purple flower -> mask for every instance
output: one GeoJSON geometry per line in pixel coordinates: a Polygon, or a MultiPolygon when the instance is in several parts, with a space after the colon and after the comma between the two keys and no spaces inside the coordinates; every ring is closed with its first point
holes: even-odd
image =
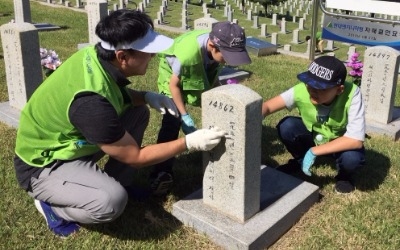
{"type": "Polygon", "coordinates": [[[346,66],[350,68],[348,74],[353,77],[353,83],[357,84],[359,87],[361,83],[361,79],[363,71],[362,68],[363,68],[363,64],[359,59],[358,61],[359,54],[357,53],[353,53],[350,57],[348,63],[347,61],[346,66]]]}
{"type": "Polygon", "coordinates": [[[236,84],[240,82],[236,79],[234,78],[233,78],[229,79],[228,79],[226,83],[229,84],[236,84]]]}

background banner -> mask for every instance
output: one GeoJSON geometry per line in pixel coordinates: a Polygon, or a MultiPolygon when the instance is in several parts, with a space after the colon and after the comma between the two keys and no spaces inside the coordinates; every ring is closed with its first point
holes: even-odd
{"type": "Polygon", "coordinates": [[[357,44],[369,46],[373,46],[382,45],[391,47],[400,51],[400,26],[396,25],[365,21],[354,20],[342,18],[338,18],[326,15],[325,14],[322,32],[322,37],[325,39],[345,42],[353,44],[357,44]]]}

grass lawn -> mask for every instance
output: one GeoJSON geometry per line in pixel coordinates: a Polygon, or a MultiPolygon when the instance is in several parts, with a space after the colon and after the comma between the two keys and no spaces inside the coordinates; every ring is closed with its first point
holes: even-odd
{"type": "MultiPolygon", "coordinates": [[[[32,199],[19,188],[14,174],[13,163],[16,130],[0,122],[0,249],[221,249],[204,235],[184,226],[170,214],[173,203],[199,189],[202,184],[201,153],[183,154],[178,156],[174,169],[176,177],[176,183],[172,192],[164,199],[152,198],[145,202],[130,201],[121,217],[112,223],[97,225],[83,226],[80,233],[63,240],[56,237],[47,229],[43,217],[36,211],[32,199]]],[[[303,179],[320,187],[321,199],[284,235],[269,249],[400,249],[400,165],[400,150],[399,143],[379,135],[370,134],[365,143],[367,164],[358,177],[356,191],[349,195],[337,195],[333,189],[335,172],[333,160],[322,157],[318,158],[313,171],[313,176],[303,179]]],[[[60,8],[52,8],[30,0],[33,22],[45,22],[61,26],[60,30],[39,32],[40,46],[46,48],[56,50],[63,62],[77,50],[77,44],[88,42],[86,13],[60,8]]],[[[278,54],[264,57],[252,57],[253,63],[239,68],[251,72],[251,77],[241,83],[257,92],[265,99],[275,96],[297,83],[296,74],[305,70],[309,62],[305,59],[278,54]]],[[[263,122],[262,145],[262,163],[273,167],[285,163],[290,157],[278,139],[275,127],[279,120],[290,112],[282,111],[266,118],[263,122]]],[[[147,76],[131,77],[132,88],[140,90],[157,90],[156,82],[158,62],[155,57],[149,66],[147,76]]],[[[154,144],[162,116],[152,111],[150,124],[145,136],[144,145],[154,144]]],[[[0,0],[0,25],[7,23],[13,18],[13,0],[0,0]]],[[[0,47],[0,103],[8,100],[3,51],[0,47]]],[[[181,2],[169,1],[170,7],[167,18],[171,25],[180,26],[180,14],[181,2]]],[[[240,24],[246,28],[246,34],[255,36],[260,32],[251,28],[253,22],[245,20],[246,16],[237,11],[240,24]]],[[[335,52],[336,56],[343,60],[347,59],[348,46],[340,43],[334,43],[340,49],[335,52]]],[[[197,124],[201,124],[201,108],[189,107],[189,111],[193,116],[197,124]]],[[[148,169],[138,171],[136,178],[139,184],[146,185],[148,169]]],[[[189,5],[189,12],[193,15],[192,21],[201,16],[201,6],[189,5]]],[[[216,19],[223,20],[223,8],[209,10],[216,19]]],[[[146,11],[155,19],[160,3],[150,6],[146,11]]],[[[280,36],[283,44],[292,41],[292,34],[280,36]]],[[[260,23],[271,23],[270,19],[263,17],[260,23]]],[[[159,31],[174,38],[178,34],[159,31]]],[[[305,44],[297,46],[299,51],[305,51],[305,44]]],[[[400,96],[396,90],[396,105],[398,105],[400,96]]],[[[289,24],[288,29],[294,29],[298,24],[289,24]]],[[[302,31],[300,37],[304,37],[310,30],[302,31]]],[[[311,27],[311,20],[307,20],[306,27],[311,27]]],[[[363,46],[357,46],[358,51],[364,51],[363,46]]],[[[272,26],[268,33],[274,32],[272,26]]]]}

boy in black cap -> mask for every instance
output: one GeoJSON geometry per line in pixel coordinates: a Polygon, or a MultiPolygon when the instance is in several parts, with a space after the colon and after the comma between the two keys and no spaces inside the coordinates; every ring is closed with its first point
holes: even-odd
{"type": "MultiPolygon", "coordinates": [[[[226,21],[214,23],[211,32],[207,30],[195,30],[184,34],[175,39],[173,46],[159,55],[160,59],[158,83],[159,92],[173,99],[181,116],[177,118],[168,114],[163,117],[162,126],[159,132],[158,139],[158,143],[174,140],[178,137],[179,131],[182,126],[183,133],[188,134],[196,130],[195,123],[185,108],[185,104],[199,106],[201,103],[200,97],[203,92],[215,86],[217,82],[220,70],[225,63],[232,66],[235,66],[252,63],[246,50],[246,37],[243,28],[232,22],[226,21]]],[[[173,183],[172,168],[174,158],[171,159],[156,165],[151,176],[151,185],[155,194],[165,194],[173,183]]]]}
{"type": "Polygon", "coordinates": [[[332,56],[323,56],[314,60],[309,66],[308,71],[302,73],[297,76],[301,82],[278,96],[264,102],[262,108],[263,117],[285,108],[290,110],[296,106],[299,111],[301,117],[288,116],[282,119],[277,126],[278,133],[282,142],[293,157],[287,164],[278,167],[277,169],[283,172],[290,173],[301,169],[307,175],[311,175],[310,168],[318,155],[330,155],[335,158],[338,171],[335,188],[338,193],[350,193],[355,189],[353,179],[354,174],[358,168],[364,165],[365,153],[363,143],[365,136],[365,126],[364,109],[360,89],[355,85],[345,81],[347,73],[344,63],[332,56]]]}

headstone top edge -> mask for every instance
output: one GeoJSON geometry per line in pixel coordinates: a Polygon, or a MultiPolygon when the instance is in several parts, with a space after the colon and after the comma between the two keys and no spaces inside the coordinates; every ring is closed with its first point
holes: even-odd
{"type": "Polygon", "coordinates": [[[397,50],[391,47],[383,45],[378,45],[376,46],[369,47],[365,50],[365,54],[367,51],[376,50],[388,50],[395,54],[400,55],[400,51],[397,50]]]}
{"type": "Polygon", "coordinates": [[[219,86],[204,92],[202,95],[202,99],[208,98],[209,95],[220,94],[220,95],[229,96],[230,98],[242,100],[245,96],[246,101],[250,102],[253,101],[262,100],[262,96],[250,88],[241,84],[227,84],[229,85],[225,85],[219,86]]]}
{"type": "Polygon", "coordinates": [[[8,29],[15,29],[20,31],[24,31],[37,30],[37,29],[33,24],[25,22],[13,23],[10,23],[12,22],[1,25],[0,28],[1,30],[8,29]]]}

